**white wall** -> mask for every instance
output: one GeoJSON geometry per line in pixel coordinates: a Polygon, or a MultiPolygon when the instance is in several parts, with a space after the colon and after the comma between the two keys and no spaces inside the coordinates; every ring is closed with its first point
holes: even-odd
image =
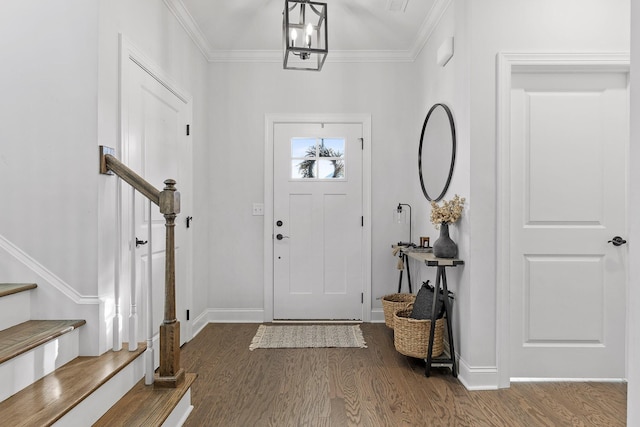
{"type": "Polygon", "coordinates": [[[97,2],[78,0],[59,2],[29,0],[3,2],[0,19],[1,55],[4,61],[0,73],[0,118],[2,125],[0,129],[0,177],[3,183],[2,220],[0,224],[0,234],[35,258],[82,294],[96,295],[96,191],[95,159],[97,76],[97,2]]]}
{"type": "Polygon", "coordinates": [[[264,202],[264,127],[265,113],[363,113],[372,115],[372,248],[372,302],[382,320],[381,303],[375,299],[395,291],[397,284],[395,261],[391,254],[391,244],[402,238],[392,230],[392,213],[398,203],[411,201],[413,183],[416,178],[414,165],[417,148],[415,115],[414,69],[413,64],[390,64],[326,63],[321,73],[283,70],[280,63],[258,64],[211,64],[210,71],[212,109],[209,117],[211,132],[210,170],[211,179],[207,197],[211,204],[210,220],[211,237],[209,306],[212,310],[211,320],[226,320],[244,310],[253,309],[261,321],[263,306],[263,217],[251,216],[252,202],[264,202]]]}
{"type": "MultiPolygon", "coordinates": [[[[627,410],[627,426],[633,426],[640,425],[640,408],[637,404],[640,399],[640,339],[640,314],[638,310],[640,306],[640,266],[637,261],[640,257],[640,248],[634,244],[634,239],[640,239],[640,188],[640,170],[637,166],[640,162],[640,120],[636,120],[640,113],[640,70],[636,65],[640,57],[640,32],[637,26],[631,26],[631,122],[630,149],[629,164],[633,166],[629,168],[630,196],[628,206],[629,236],[629,257],[628,320],[628,348],[627,359],[628,363],[627,410]]],[[[631,2],[631,22],[640,22],[640,8],[637,2],[631,2]]]]}
{"type": "Polygon", "coordinates": [[[0,179],[3,183],[3,193],[0,234],[11,249],[0,258],[1,281],[35,280],[41,286],[33,294],[39,304],[32,304],[32,317],[63,316],[84,316],[90,323],[81,329],[82,351],[96,351],[97,343],[87,343],[88,331],[97,332],[97,246],[97,176],[95,172],[97,123],[97,80],[98,6],[96,1],[75,0],[63,1],[3,1],[0,17],[0,55],[2,63],[0,74],[0,179]],[[32,267],[35,261],[44,274],[80,299],[85,297],[94,302],[79,306],[60,294],[47,280],[28,269],[29,277],[18,276],[26,267],[15,255],[22,253],[32,267]]]}
{"type": "MultiPolygon", "coordinates": [[[[414,136],[416,152],[420,136],[421,127],[428,111],[434,103],[443,103],[449,106],[454,116],[457,144],[456,163],[449,190],[443,199],[448,200],[457,194],[465,198],[465,207],[462,218],[454,225],[449,227],[451,237],[458,245],[458,257],[466,261],[463,267],[447,269],[448,287],[456,293],[453,309],[453,321],[456,350],[460,357],[461,378],[464,382],[468,363],[467,358],[470,342],[469,333],[473,323],[470,279],[473,263],[469,256],[469,219],[473,200],[470,193],[470,170],[469,97],[469,43],[466,30],[467,10],[465,2],[460,0],[453,0],[445,12],[416,60],[418,71],[417,85],[418,107],[415,119],[416,128],[414,136]],[[443,67],[437,64],[437,54],[441,45],[450,37],[454,37],[454,57],[443,67]]],[[[418,220],[415,225],[419,236],[430,236],[433,243],[440,234],[429,221],[431,209],[429,204],[423,195],[417,172],[411,181],[414,194],[415,205],[418,209],[418,220]]],[[[427,280],[435,281],[435,269],[416,263],[411,263],[415,287],[427,280]]]]}
{"type": "MultiPolygon", "coordinates": [[[[458,268],[451,281],[457,292],[454,312],[460,357],[461,378],[467,386],[475,388],[494,387],[498,384],[496,350],[496,206],[496,56],[499,52],[617,52],[629,50],[629,0],[562,1],[490,0],[481,2],[454,0],[418,58],[420,89],[419,111],[423,118],[430,105],[436,102],[445,102],[451,105],[455,115],[458,135],[458,158],[451,187],[446,199],[457,193],[468,198],[462,222],[454,227],[461,257],[466,261],[463,269],[458,268]],[[436,52],[443,39],[455,36],[455,55],[445,68],[435,65],[436,52]]],[[[418,280],[432,279],[433,273],[422,267],[418,280]]],[[[435,235],[427,222],[423,227],[425,235],[435,235]]],[[[416,197],[421,193],[418,185],[416,197]]]]}
{"type": "MultiPolygon", "coordinates": [[[[32,318],[85,318],[88,325],[81,329],[81,353],[96,354],[109,347],[109,317],[112,312],[114,242],[114,178],[98,175],[98,144],[116,147],[118,139],[118,33],[123,32],[185,90],[194,95],[194,152],[197,159],[206,158],[206,78],[206,61],[161,1],[50,0],[3,1],[0,17],[0,56],[3,60],[0,75],[0,177],[4,184],[0,228],[0,281],[35,281],[40,287],[33,293],[32,318]],[[70,296],[62,295],[56,288],[65,290],[70,296]]],[[[202,221],[196,241],[196,265],[203,263],[202,249],[206,243],[206,222],[202,221]]],[[[194,291],[194,310],[204,311],[207,291],[204,285],[194,291]]],[[[199,183],[207,182],[205,165],[199,160],[195,165],[194,174],[199,183]]],[[[193,217],[204,216],[203,203],[197,203],[193,217]]],[[[199,284],[205,281],[202,274],[195,274],[199,284]]]]}
{"type": "Polygon", "coordinates": [[[467,0],[470,61],[470,158],[471,198],[473,202],[473,211],[470,215],[469,257],[472,261],[471,270],[471,315],[474,321],[470,324],[468,350],[465,356],[471,366],[487,367],[496,366],[496,219],[496,53],[501,52],[618,52],[629,50],[629,0],[568,0],[564,1],[544,0],[533,2],[525,0],[489,0],[477,2],[467,0]]]}

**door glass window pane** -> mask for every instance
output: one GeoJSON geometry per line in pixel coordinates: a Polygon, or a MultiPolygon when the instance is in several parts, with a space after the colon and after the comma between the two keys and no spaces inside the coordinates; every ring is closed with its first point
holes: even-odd
{"type": "Polygon", "coordinates": [[[293,158],[316,157],[316,138],[294,138],[291,142],[291,157],[293,158]]]}
{"type": "Polygon", "coordinates": [[[292,172],[291,177],[294,179],[308,179],[317,177],[316,168],[316,159],[295,159],[291,161],[292,165],[292,172]]]}
{"type": "Polygon", "coordinates": [[[319,155],[322,157],[344,157],[344,150],[345,140],[336,138],[326,138],[321,140],[319,155]]]}
{"type": "Polygon", "coordinates": [[[318,177],[321,179],[327,179],[344,178],[344,160],[333,160],[319,159],[319,172],[318,177]]]}
{"type": "Polygon", "coordinates": [[[319,138],[301,137],[291,139],[291,179],[311,179],[320,180],[341,179],[345,178],[345,138],[319,138]]]}

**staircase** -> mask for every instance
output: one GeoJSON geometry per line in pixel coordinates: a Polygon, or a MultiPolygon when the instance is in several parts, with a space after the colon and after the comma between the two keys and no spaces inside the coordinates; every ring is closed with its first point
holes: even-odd
{"type": "Polygon", "coordinates": [[[144,362],[142,355],[146,347],[143,343],[131,352],[126,346],[119,352],[110,351],[95,357],[79,356],[79,330],[86,322],[82,320],[30,320],[32,292],[37,292],[37,284],[0,284],[0,424],[10,426],[75,426],[102,425],[171,426],[181,425],[191,411],[189,388],[196,376],[189,373],[179,388],[158,390],[143,384],[144,362]]]}

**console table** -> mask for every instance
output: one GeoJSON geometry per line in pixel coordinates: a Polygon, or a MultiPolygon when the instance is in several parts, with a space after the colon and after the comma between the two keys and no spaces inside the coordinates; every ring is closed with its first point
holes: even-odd
{"type": "Polygon", "coordinates": [[[437,267],[436,280],[434,288],[434,294],[431,324],[426,362],[425,372],[425,376],[429,377],[432,365],[450,365],[453,377],[457,377],[457,373],[452,324],[452,307],[449,300],[446,273],[446,267],[456,267],[464,264],[464,261],[457,259],[436,258],[431,252],[414,252],[408,247],[407,249],[402,249],[402,253],[410,258],[423,262],[430,267],[437,267]],[[436,304],[441,286],[444,299],[444,306],[448,336],[449,349],[450,357],[442,357],[432,358],[432,352],[435,330],[437,312],[436,311],[436,304]]]}

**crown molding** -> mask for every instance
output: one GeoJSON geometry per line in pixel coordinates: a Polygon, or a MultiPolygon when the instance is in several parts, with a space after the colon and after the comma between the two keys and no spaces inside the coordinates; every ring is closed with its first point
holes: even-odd
{"type": "Polygon", "coordinates": [[[436,0],[433,5],[422,24],[418,32],[415,43],[410,51],[411,60],[415,60],[422,50],[438,25],[444,14],[453,1],[454,0],[436,0]]]}
{"type": "Polygon", "coordinates": [[[163,0],[168,9],[176,18],[188,35],[199,49],[205,58],[210,61],[211,53],[214,51],[212,47],[198,25],[181,0],[163,0]]]}
{"type": "MultiPolygon", "coordinates": [[[[409,50],[352,50],[330,51],[325,62],[344,63],[401,62],[414,62],[435,29],[447,9],[453,0],[436,0],[421,26],[414,44],[409,50]]],[[[198,25],[181,0],[163,0],[169,11],[173,14],[208,62],[219,63],[263,62],[268,63],[282,62],[282,50],[217,50],[213,48],[198,25]]]]}

